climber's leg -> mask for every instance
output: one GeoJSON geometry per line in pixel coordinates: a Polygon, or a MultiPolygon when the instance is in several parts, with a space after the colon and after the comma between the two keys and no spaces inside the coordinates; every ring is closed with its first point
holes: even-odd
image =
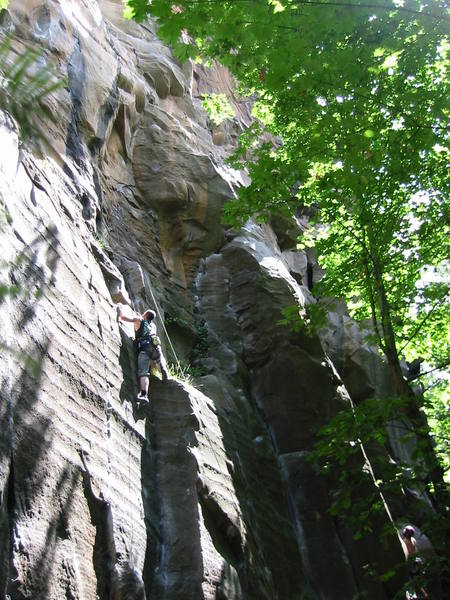
{"type": "Polygon", "coordinates": [[[150,359],[150,355],[144,351],[140,351],[138,355],[138,374],[140,390],[138,396],[138,400],[148,400],[149,375],[150,359]]]}

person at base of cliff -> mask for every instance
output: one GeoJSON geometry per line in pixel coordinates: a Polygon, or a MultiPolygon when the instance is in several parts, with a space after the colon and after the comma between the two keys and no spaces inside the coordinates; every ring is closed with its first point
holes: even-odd
{"type": "Polygon", "coordinates": [[[442,597],[441,592],[441,588],[438,575],[435,571],[436,554],[432,545],[427,536],[411,525],[406,525],[401,531],[404,548],[405,556],[408,563],[414,589],[409,591],[407,597],[411,600],[428,599],[438,600],[442,597]]]}
{"type": "Polygon", "coordinates": [[[162,353],[160,340],[157,334],[156,325],[154,321],[156,315],[154,311],[150,310],[146,310],[142,315],[135,313],[130,318],[123,314],[122,305],[118,304],[118,315],[121,320],[134,323],[135,337],[137,345],[137,373],[139,381],[140,390],[137,397],[138,401],[148,402],[149,372],[152,363],[157,364],[161,372],[163,381],[168,380],[168,374],[164,357],[162,353]]]}

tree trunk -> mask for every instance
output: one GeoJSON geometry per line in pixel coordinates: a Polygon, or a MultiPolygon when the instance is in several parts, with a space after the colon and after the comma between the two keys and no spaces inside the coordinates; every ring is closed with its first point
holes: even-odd
{"type": "Polygon", "coordinates": [[[392,323],[390,306],[387,297],[383,279],[383,274],[376,247],[370,238],[369,234],[370,255],[373,267],[374,285],[377,297],[378,310],[380,314],[382,333],[384,339],[383,350],[392,374],[397,396],[406,398],[406,415],[410,420],[419,439],[424,441],[423,456],[427,472],[435,491],[431,498],[439,511],[444,515],[448,504],[448,496],[444,479],[444,473],[436,457],[428,424],[425,413],[421,410],[421,404],[403,376],[397,351],[394,330],[392,323]]]}
{"type": "Polygon", "coordinates": [[[376,302],[375,300],[372,286],[373,278],[370,272],[369,267],[368,253],[366,248],[364,246],[363,253],[362,262],[365,276],[371,311],[372,323],[377,340],[380,347],[384,353],[384,341],[381,335],[377,317],[376,302]]]}
{"type": "Polygon", "coordinates": [[[383,273],[380,264],[377,251],[372,241],[373,240],[369,240],[370,246],[370,254],[373,270],[374,285],[381,322],[383,341],[383,349],[394,378],[395,387],[397,395],[402,396],[407,396],[411,393],[409,387],[403,376],[396,346],[394,329],[392,323],[390,307],[386,293],[383,278],[383,273]]]}

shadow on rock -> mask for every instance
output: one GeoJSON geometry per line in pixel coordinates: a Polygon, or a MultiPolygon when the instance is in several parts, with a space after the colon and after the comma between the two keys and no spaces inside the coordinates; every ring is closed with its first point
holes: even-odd
{"type": "MultiPolygon", "coordinates": [[[[24,558],[31,564],[26,582],[17,565],[18,556],[27,552],[21,538],[21,522],[33,516],[34,506],[49,476],[44,456],[52,443],[50,428],[53,417],[38,408],[43,376],[43,364],[48,352],[50,340],[34,320],[38,305],[54,281],[54,272],[59,258],[57,233],[55,227],[47,227],[8,265],[9,289],[3,300],[9,298],[8,305],[9,312],[7,325],[9,334],[1,348],[6,371],[1,387],[0,422],[0,590],[12,599],[26,597],[31,581],[44,580],[41,559],[30,556],[24,558]],[[48,245],[42,253],[42,239],[48,245]]],[[[57,523],[50,525],[47,535],[48,540],[52,537],[51,528],[57,531],[57,523]]],[[[64,486],[65,474],[57,486],[64,486]]]]}
{"type": "Polygon", "coordinates": [[[136,352],[134,340],[130,337],[119,327],[121,342],[119,360],[120,368],[123,375],[123,379],[119,394],[120,399],[122,402],[135,400],[137,394],[138,386],[136,371],[136,352]]]}
{"type": "Polygon", "coordinates": [[[64,589],[66,598],[77,598],[80,594],[76,575],[70,562],[58,560],[59,544],[70,537],[69,518],[74,499],[74,494],[79,478],[79,472],[66,464],[55,487],[55,494],[59,499],[59,504],[54,508],[52,517],[48,523],[42,550],[34,564],[26,582],[21,581],[20,576],[13,571],[7,592],[12,600],[26,597],[31,587],[36,598],[48,598],[51,590],[50,586],[53,578],[57,578],[60,587],[64,589]],[[55,565],[59,565],[59,573],[54,573],[55,565]]]}
{"type": "Polygon", "coordinates": [[[198,465],[192,449],[198,444],[195,434],[199,424],[193,412],[189,395],[185,385],[172,379],[164,383],[152,377],[150,388],[150,404],[145,409],[147,443],[142,452],[142,488],[147,536],[147,548],[144,569],[144,580],[148,597],[193,598],[200,600],[204,597],[202,586],[203,572],[203,561],[199,525],[199,510],[197,494],[198,465]]]}

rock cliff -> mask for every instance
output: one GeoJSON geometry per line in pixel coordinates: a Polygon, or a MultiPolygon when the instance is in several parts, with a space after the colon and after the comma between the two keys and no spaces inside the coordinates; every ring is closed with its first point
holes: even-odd
{"type": "Polygon", "coordinates": [[[358,327],[341,312],[330,313],[328,329],[321,338],[293,332],[278,324],[284,307],[312,302],[307,281],[320,273],[311,256],[297,251],[294,243],[302,223],[248,224],[238,232],[222,227],[221,208],[244,180],[224,162],[241,129],[249,123],[249,106],[234,95],[234,85],[225,69],[179,64],[157,38],[154,23],[140,25],[124,20],[122,0],[10,0],[9,10],[2,15],[2,28],[14,33],[13,50],[19,54],[26,44],[43,49],[39,60],[67,79],[67,84],[46,100],[56,119],[41,124],[50,143],[40,149],[19,147],[16,128],[7,115],[1,117],[0,191],[7,211],[1,221],[2,283],[16,287],[1,304],[0,504],[0,594],[2,598],[71,599],[119,598],[293,600],[308,599],[349,600],[364,592],[373,600],[393,598],[399,583],[394,579],[383,583],[367,574],[373,564],[380,574],[403,560],[396,535],[381,539],[378,533],[357,542],[341,519],[329,515],[330,498],[326,483],[308,458],[320,427],[343,406],[389,388],[386,372],[376,352],[365,344],[358,327]],[[116,309],[118,302],[140,309],[154,307],[166,356],[179,372],[166,383],[152,376],[149,408],[135,405],[137,389],[132,325],[117,322],[116,309]],[[216,127],[202,109],[201,93],[227,92],[237,116],[216,127]]]}

